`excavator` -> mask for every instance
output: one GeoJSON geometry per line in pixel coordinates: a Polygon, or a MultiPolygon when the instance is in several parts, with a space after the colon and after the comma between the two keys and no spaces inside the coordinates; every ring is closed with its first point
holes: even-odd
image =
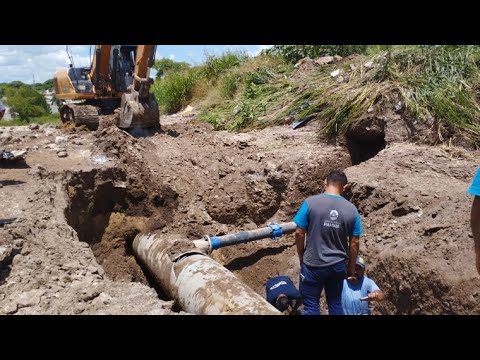
{"type": "Polygon", "coordinates": [[[77,126],[85,125],[92,130],[98,128],[99,121],[102,115],[116,114],[115,119],[117,125],[124,130],[139,128],[152,128],[159,127],[159,109],[158,104],[150,89],[153,79],[149,77],[151,67],[153,66],[156,49],[156,45],[96,45],[91,65],[90,67],[73,67],[73,59],[69,54],[71,63],[69,68],[57,70],[54,75],[55,97],[64,104],[58,109],[63,123],[72,122],[77,126]]]}

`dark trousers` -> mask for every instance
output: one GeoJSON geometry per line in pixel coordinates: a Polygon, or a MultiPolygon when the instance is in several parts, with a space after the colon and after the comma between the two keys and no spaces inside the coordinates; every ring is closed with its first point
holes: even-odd
{"type": "Polygon", "coordinates": [[[320,297],[324,287],[329,311],[329,315],[343,315],[343,312],[341,299],[343,284],[346,274],[346,265],[345,261],[341,261],[333,265],[325,267],[313,267],[302,263],[300,273],[299,289],[303,299],[304,309],[305,315],[320,315],[320,297]]]}

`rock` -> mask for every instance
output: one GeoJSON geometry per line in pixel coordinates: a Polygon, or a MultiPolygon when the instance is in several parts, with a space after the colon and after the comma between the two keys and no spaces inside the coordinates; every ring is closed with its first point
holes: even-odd
{"type": "Polygon", "coordinates": [[[105,305],[109,305],[111,302],[112,301],[112,297],[108,294],[104,292],[102,292],[90,303],[94,306],[105,305]]]}
{"type": "Polygon", "coordinates": [[[5,306],[2,310],[3,313],[6,314],[12,314],[18,311],[18,307],[17,303],[13,302],[15,303],[10,303],[5,306]]]}
{"type": "Polygon", "coordinates": [[[187,114],[193,111],[195,109],[191,106],[189,105],[181,112],[182,116],[183,114],[187,114]]]}
{"type": "Polygon", "coordinates": [[[11,141],[12,137],[9,133],[2,133],[0,136],[0,141],[2,141],[4,143],[9,143],[7,142],[11,141]]]}
{"type": "Polygon", "coordinates": [[[55,130],[50,128],[46,128],[44,132],[46,136],[50,136],[54,134],[55,130]]]}
{"type": "Polygon", "coordinates": [[[10,258],[12,252],[12,248],[7,246],[0,246],[0,265],[2,265],[6,260],[10,258]]]}
{"type": "Polygon", "coordinates": [[[67,139],[66,137],[62,136],[57,136],[55,139],[55,144],[59,144],[66,143],[67,139]]]}
{"type": "Polygon", "coordinates": [[[59,151],[57,154],[57,156],[61,158],[69,156],[68,155],[66,151],[59,151]]]}
{"type": "Polygon", "coordinates": [[[320,57],[315,60],[314,62],[319,65],[325,65],[333,62],[334,61],[334,57],[330,56],[323,56],[325,57],[320,57]]]}
{"type": "Polygon", "coordinates": [[[88,272],[92,273],[93,274],[97,274],[99,273],[98,269],[94,266],[91,265],[87,267],[88,272]]]}
{"type": "Polygon", "coordinates": [[[41,296],[45,294],[45,290],[35,289],[27,292],[23,292],[17,299],[18,308],[19,307],[27,307],[36,305],[40,303],[40,300],[41,296]]]}
{"type": "Polygon", "coordinates": [[[340,61],[344,58],[338,55],[336,55],[333,57],[335,61],[340,61]]]}
{"type": "Polygon", "coordinates": [[[42,165],[36,164],[32,169],[28,171],[28,174],[31,175],[38,175],[42,174],[46,172],[46,170],[42,165]]]}
{"type": "Polygon", "coordinates": [[[35,130],[39,129],[39,125],[37,124],[31,124],[29,127],[30,130],[35,130]]]}
{"type": "Polygon", "coordinates": [[[394,111],[397,113],[401,113],[404,109],[404,105],[402,101],[398,101],[398,102],[395,106],[394,111]]]}
{"type": "Polygon", "coordinates": [[[368,69],[370,69],[374,67],[374,65],[372,61],[367,61],[369,62],[364,63],[364,67],[368,69]]]}
{"type": "Polygon", "coordinates": [[[340,73],[340,69],[337,69],[332,72],[330,74],[333,78],[339,75],[340,73]]]}
{"type": "Polygon", "coordinates": [[[248,142],[244,141],[239,141],[238,140],[237,145],[239,149],[244,149],[249,146],[248,142]]]}

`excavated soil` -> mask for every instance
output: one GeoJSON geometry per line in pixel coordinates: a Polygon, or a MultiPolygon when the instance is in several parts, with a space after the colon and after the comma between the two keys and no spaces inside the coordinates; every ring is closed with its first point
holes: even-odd
{"type": "MultiPolygon", "coordinates": [[[[0,169],[0,219],[16,218],[15,222],[0,227],[0,312],[6,314],[181,314],[133,255],[131,245],[135,235],[141,232],[157,231],[167,234],[181,234],[192,241],[208,234],[220,235],[263,227],[270,223],[290,222],[304,198],[321,191],[323,178],[331,169],[344,169],[352,184],[346,196],[359,207],[365,232],[361,239],[361,251],[368,259],[368,273],[386,293],[386,301],[375,306],[375,314],[479,314],[480,279],[475,272],[472,240],[469,228],[469,208],[472,200],[465,194],[480,159],[479,154],[458,149],[414,145],[392,137],[392,128],[384,128],[368,142],[359,141],[359,131],[350,135],[344,145],[330,145],[319,138],[314,123],[295,130],[286,125],[243,133],[214,132],[208,124],[197,122],[194,114],[161,117],[162,131],[147,137],[133,137],[105,120],[94,133],[82,128],[24,127],[0,128],[0,146],[8,150],[27,150],[26,165],[0,169]]],[[[276,240],[263,240],[216,250],[210,255],[263,297],[266,279],[278,275],[288,275],[298,284],[298,263],[292,234],[276,240]]]]}

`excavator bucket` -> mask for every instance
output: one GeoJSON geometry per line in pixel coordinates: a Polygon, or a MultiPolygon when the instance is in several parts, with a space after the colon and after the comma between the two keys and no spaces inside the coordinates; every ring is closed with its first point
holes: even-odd
{"type": "Polygon", "coordinates": [[[147,128],[159,126],[159,109],[157,101],[152,94],[144,99],[139,99],[138,92],[132,90],[132,93],[127,93],[123,94],[121,102],[119,127],[124,129],[137,128],[147,128]]]}
{"type": "Polygon", "coordinates": [[[150,92],[151,85],[153,84],[153,79],[149,77],[149,70],[153,64],[155,53],[155,46],[149,45],[140,45],[137,48],[134,72],[132,85],[127,88],[127,92],[122,95],[121,102],[119,127],[132,129],[135,128],[147,128],[159,126],[159,111],[158,104],[154,96],[150,92]]]}

